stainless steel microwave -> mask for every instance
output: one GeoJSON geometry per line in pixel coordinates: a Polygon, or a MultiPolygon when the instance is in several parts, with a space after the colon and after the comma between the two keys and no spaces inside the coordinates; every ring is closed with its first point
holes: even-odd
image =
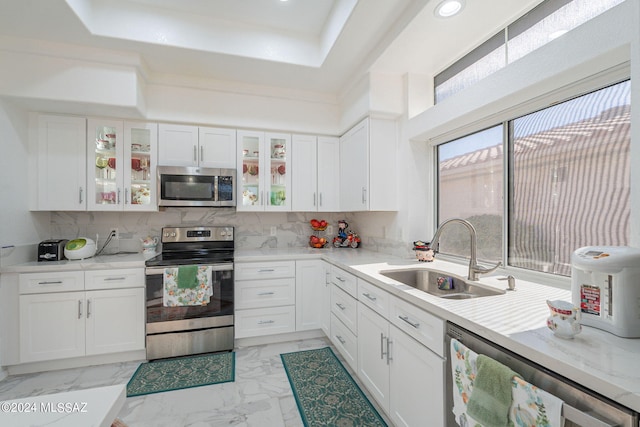
{"type": "Polygon", "coordinates": [[[159,207],[232,207],[236,206],[235,188],[236,170],[232,169],[188,167],[157,166],[157,173],[159,207]]]}

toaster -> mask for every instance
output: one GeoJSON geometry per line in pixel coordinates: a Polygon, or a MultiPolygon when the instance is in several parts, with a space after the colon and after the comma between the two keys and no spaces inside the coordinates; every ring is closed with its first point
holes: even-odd
{"type": "Polygon", "coordinates": [[[69,241],[65,239],[51,239],[40,242],[38,246],[38,254],[37,261],[56,261],[65,259],[64,256],[64,250],[66,243],[69,241]]]}

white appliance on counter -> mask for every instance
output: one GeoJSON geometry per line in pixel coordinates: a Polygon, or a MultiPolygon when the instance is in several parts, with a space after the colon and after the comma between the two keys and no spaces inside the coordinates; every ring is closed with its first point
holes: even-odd
{"type": "Polygon", "coordinates": [[[628,338],[640,338],[640,249],[624,246],[580,247],[571,255],[572,273],[572,302],[575,306],[580,307],[582,319],[580,324],[599,328],[618,336],[628,338]]]}

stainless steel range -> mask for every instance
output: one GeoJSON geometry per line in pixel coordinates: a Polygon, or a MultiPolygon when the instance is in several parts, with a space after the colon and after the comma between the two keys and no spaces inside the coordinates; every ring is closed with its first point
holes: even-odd
{"type": "Polygon", "coordinates": [[[225,226],[181,226],[162,228],[162,253],[146,261],[146,352],[148,360],[211,352],[232,350],[234,343],[234,228],[225,226]],[[194,286],[184,286],[179,280],[181,271],[186,278],[189,273],[194,277],[194,286]]]}

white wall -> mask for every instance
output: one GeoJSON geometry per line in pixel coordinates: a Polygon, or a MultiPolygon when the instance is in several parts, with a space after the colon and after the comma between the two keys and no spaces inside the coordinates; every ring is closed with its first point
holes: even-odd
{"type": "MultiPolygon", "coordinates": [[[[640,81],[640,4],[635,1],[627,1],[577,28],[480,82],[417,115],[413,113],[416,102],[424,101],[425,93],[421,91],[419,100],[413,100],[413,81],[405,81],[405,114],[399,119],[400,135],[398,159],[399,211],[393,214],[365,213],[354,213],[353,225],[361,235],[372,237],[375,248],[383,252],[401,254],[403,246],[409,257],[412,242],[419,239],[429,241],[435,232],[434,195],[433,144],[464,135],[507,119],[505,111],[514,114],[516,107],[529,113],[533,102],[547,93],[558,90],[575,91],[576,82],[595,84],[583,80],[631,60],[632,81],[640,81]]],[[[640,246],[640,185],[633,185],[640,182],[640,108],[632,108],[632,138],[631,159],[632,163],[631,226],[631,245],[640,246]]],[[[633,90],[631,104],[640,105],[640,91],[633,90]]],[[[622,75],[627,72],[623,68],[617,72],[622,75]]]]}

